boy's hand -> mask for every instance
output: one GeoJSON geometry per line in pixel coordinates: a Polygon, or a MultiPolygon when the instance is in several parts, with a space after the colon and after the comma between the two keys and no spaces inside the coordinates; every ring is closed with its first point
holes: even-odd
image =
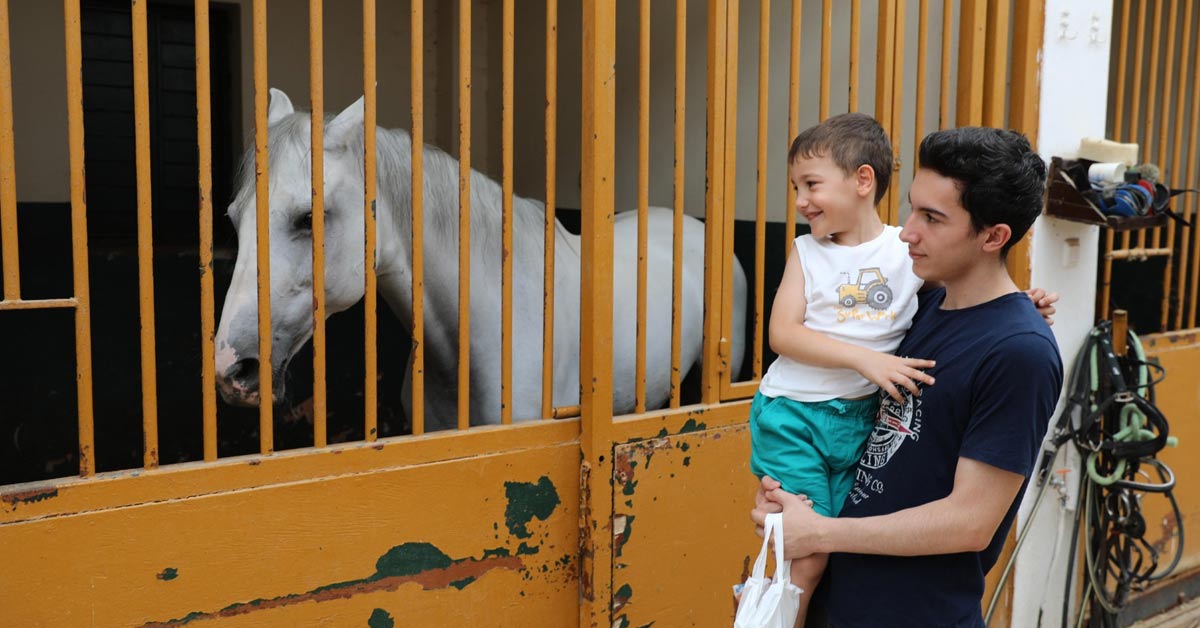
{"type": "Polygon", "coordinates": [[[1038,288],[1033,288],[1025,292],[1049,326],[1054,324],[1053,315],[1057,312],[1053,306],[1059,299],[1058,293],[1047,293],[1044,289],[1038,288]]]}
{"type": "Polygon", "coordinates": [[[922,370],[934,367],[936,362],[930,360],[907,358],[872,351],[865,355],[856,370],[867,379],[878,386],[897,402],[903,402],[903,397],[899,390],[898,385],[908,389],[914,396],[919,394],[918,381],[930,387],[935,383],[934,378],[922,370]]]}

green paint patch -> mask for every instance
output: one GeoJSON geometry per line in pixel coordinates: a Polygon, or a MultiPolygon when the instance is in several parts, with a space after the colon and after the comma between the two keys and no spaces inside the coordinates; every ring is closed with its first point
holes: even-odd
{"type": "Polygon", "coordinates": [[[477,579],[473,576],[469,576],[463,579],[451,582],[450,586],[460,590],[464,589],[468,585],[475,581],[477,579]]]}
{"type": "Polygon", "coordinates": [[[705,423],[701,422],[697,422],[693,419],[689,418],[682,427],[678,434],[682,434],[705,430],[707,427],[705,423]]]}
{"type": "Polygon", "coordinates": [[[491,549],[485,549],[483,553],[483,558],[485,559],[491,557],[508,557],[512,555],[507,548],[501,547],[491,549]]]}
{"type": "Polygon", "coordinates": [[[614,628],[629,628],[631,621],[627,616],[621,616],[615,620],[613,624],[614,628]]]}
{"type": "Polygon", "coordinates": [[[631,481],[626,483],[625,484],[622,493],[626,496],[633,496],[635,493],[636,487],[638,483],[637,481],[631,481]]]}
{"type": "Polygon", "coordinates": [[[525,555],[533,555],[538,553],[540,548],[536,546],[531,547],[524,542],[522,542],[518,548],[516,553],[518,556],[525,555]]]}
{"type": "Polygon", "coordinates": [[[691,457],[690,456],[686,456],[685,458],[684,456],[683,462],[682,462],[684,466],[690,466],[691,457]]]}
{"type": "Polygon", "coordinates": [[[691,446],[688,442],[685,441],[680,444],[680,449],[685,452],[689,451],[689,450],[691,446]]]}
{"type": "Polygon", "coordinates": [[[156,575],[159,580],[168,581],[176,579],[178,577],[178,573],[177,569],[172,567],[168,567],[161,572],[156,575]]]}
{"type": "Polygon", "coordinates": [[[382,578],[396,576],[408,576],[434,569],[445,569],[455,562],[450,557],[431,544],[427,543],[405,543],[390,550],[377,560],[376,567],[377,571],[371,578],[382,578]]]}
{"type": "Polygon", "coordinates": [[[529,538],[533,535],[526,526],[535,518],[545,521],[561,502],[554,486],[548,477],[542,476],[537,483],[505,482],[506,497],[508,502],[505,514],[506,524],[511,534],[519,538],[529,538]]]}
{"type": "Polygon", "coordinates": [[[393,618],[383,609],[379,608],[375,608],[368,620],[368,628],[394,628],[395,622],[393,618]]]}

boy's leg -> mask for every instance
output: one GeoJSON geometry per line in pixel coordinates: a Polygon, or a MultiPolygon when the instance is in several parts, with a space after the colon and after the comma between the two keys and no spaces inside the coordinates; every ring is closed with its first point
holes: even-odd
{"type": "Polygon", "coordinates": [[[815,554],[804,558],[791,561],[791,575],[792,583],[804,590],[799,599],[799,610],[794,628],[804,628],[810,601],[827,565],[828,559],[828,554],[815,554]]]}

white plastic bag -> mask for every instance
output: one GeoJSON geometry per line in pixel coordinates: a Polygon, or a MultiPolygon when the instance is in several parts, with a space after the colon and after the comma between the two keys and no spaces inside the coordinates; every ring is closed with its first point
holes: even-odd
{"type": "Polygon", "coordinates": [[[803,591],[790,582],[791,561],[783,558],[783,538],[782,513],[767,514],[764,525],[763,544],[751,575],[741,588],[741,596],[733,628],[793,628],[798,613],[799,597],[803,591]],[[774,577],[770,579],[764,577],[769,543],[774,536],[775,570],[774,577]]]}

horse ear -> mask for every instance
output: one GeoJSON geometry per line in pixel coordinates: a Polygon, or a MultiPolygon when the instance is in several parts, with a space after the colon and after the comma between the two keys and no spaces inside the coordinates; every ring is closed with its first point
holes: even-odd
{"type": "Polygon", "coordinates": [[[361,130],[364,122],[364,99],[361,97],[340,113],[326,125],[325,134],[325,146],[329,147],[341,145],[354,133],[361,130]]]}
{"type": "Polygon", "coordinates": [[[295,109],[289,97],[283,91],[276,88],[270,88],[269,93],[268,125],[272,125],[286,116],[295,112],[295,109]]]}

